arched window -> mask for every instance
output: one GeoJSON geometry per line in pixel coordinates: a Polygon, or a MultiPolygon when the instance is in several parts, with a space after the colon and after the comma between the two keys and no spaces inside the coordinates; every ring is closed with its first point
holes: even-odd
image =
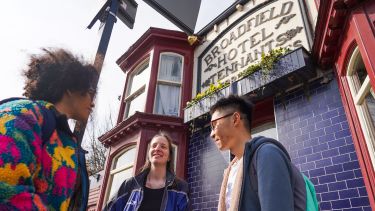
{"type": "Polygon", "coordinates": [[[114,159],[110,173],[109,181],[107,191],[107,200],[111,199],[117,192],[120,186],[124,181],[125,180],[133,176],[134,160],[135,162],[136,154],[136,148],[137,147],[133,146],[128,148],[114,159]]]}
{"type": "Polygon", "coordinates": [[[181,88],[182,79],[183,71],[183,57],[180,55],[172,53],[161,53],[160,58],[158,76],[156,91],[154,110],[154,114],[158,114],[172,116],[179,116],[180,114],[181,88]]]}
{"type": "Polygon", "coordinates": [[[128,118],[132,115],[137,111],[143,112],[145,108],[146,96],[147,95],[146,88],[148,84],[150,75],[150,69],[149,59],[147,59],[147,60],[141,63],[129,76],[130,77],[128,83],[125,100],[126,105],[124,119],[128,118]]]}
{"type": "Polygon", "coordinates": [[[358,115],[363,133],[365,137],[366,142],[373,165],[375,169],[375,95],[373,87],[371,85],[369,77],[361,55],[358,47],[356,47],[349,61],[349,64],[347,70],[347,76],[348,82],[353,99],[358,115]]]}

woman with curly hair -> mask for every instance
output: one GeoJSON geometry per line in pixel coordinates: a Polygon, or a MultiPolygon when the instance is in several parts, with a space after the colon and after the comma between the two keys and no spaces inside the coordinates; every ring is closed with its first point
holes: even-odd
{"type": "Polygon", "coordinates": [[[0,101],[0,210],[86,210],[88,191],[88,180],[83,151],[69,127],[67,119],[72,119],[82,121],[86,120],[94,106],[93,99],[96,92],[96,86],[98,78],[98,74],[95,68],[63,49],[44,49],[42,54],[32,56],[24,75],[26,77],[25,94],[26,98],[13,98],[0,101]]]}

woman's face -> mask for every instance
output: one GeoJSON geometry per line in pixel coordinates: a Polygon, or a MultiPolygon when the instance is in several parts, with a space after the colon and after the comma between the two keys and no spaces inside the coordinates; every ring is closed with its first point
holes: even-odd
{"type": "Polygon", "coordinates": [[[71,98],[72,114],[72,118],[76,120],[85,121],[87,120],[94,107],[94,96],[95,92],[91,91],[89,91],[85,93],[75,92],[71,94],[71,98]]]}
{"type": "Polygon", "coordinates": [[[170,156],[169,155],[169,146],[168,141],[165,137],[159,136],[154,138],[153,138],[151,142],[150,147],[148,154],[150,162],[153,165],[164,165],[166,166],[170,156]]]}

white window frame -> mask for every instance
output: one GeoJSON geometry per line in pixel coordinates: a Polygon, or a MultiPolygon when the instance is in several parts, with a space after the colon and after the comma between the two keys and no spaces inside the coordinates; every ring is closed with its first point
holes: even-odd
{"type": "MultiPolygon", "coordinates": [[[[150,57],[148,57],[138,65],[132,73],[127,76],[131,77],[129,78],[126,92],[124,101],[125,105],[124,120],[130,117],[129,115],[130,103],[136,98],[140,95],[146,92],[146,96],[147,94],[147,93],[149,81],[148,82],[146,81],[144,85],[139,88],[131,94],[129,93],[131,89],[133,82],[133,80],[134,76],[138,74],[141,70],[145,71],[144,68],[147,64],[149,66],[146,68],[151,68],[151,66],[150,57]]],[[[148,80],[150,80],[151,70],[150,71],[150,75],[148,76],[148,80]]]]}
{"type": "MultiPolygon", "coordinates": [[[[157,79],[156,86],[155,90],[157,90],[159,84],[172,86],[176,86],[180,87],[179,101],[178,116],[178,118],[181,114],[180,112],[181,108],[182,90],[182,83],[184,79],[184,57],[183,55],[172,52],[162,52],[164,53],[160,53],[159,59],[159,63],[157,75],[157,79]],[[174,82],[176,81],[171,81],[159,79],[159,72],[161,65],[161,60],[163,55],[170,55],[179,57],[182,59],[181,72],[181,79],[180,83],[174,82]]],[[[156,93],[155,91],[154,104],[153,114],[157,114],[155,108],[156,110],[156,105],[157,101],[156,97],[156,93]]]]}
{"type": "Polygon", "coordinates": [[[353,99],[358,115],[359,120],[361,125],[362,131],[365,137],[366,144],[369,151],[370,156],[374,169],[375,167],[375,143],[371,140],[375,140],[375,134],[373,122],[371,121],[371,117],[368,113],[368,108],[366,103],[364,103],[367,94],[371,94],[370,90],[372,88],[369,76],[367,75],[362,85],[360,83],[357,77],[353,76],[356,70],[354,69],[357,62],[359,58],[362,58],[359,50],[358,45],[354,50],[350,58],[347,70],[347,79],[353,99]]]}
{"type": "Polygon", "coordinates": [[[177,169],[177,163],[178,155],[177,157],[178,151],[178,145],[177,145],[173,143],[172,144],[172,149],[174,152],[173,157],[174,161],[173,159],[173,166],[174,164],[173,169],[175,173],[177,169]]]}
{"type": "MultiPolygon", "coordinates": [[[[133,146],[130,146],[125,149],[117,154],[113,159],[111,165],[111,169],[109,175],[109,179],[106,188],[104,205],[107,204],[110,196],[111,189],[112,187],[114,174],[130,169],[135,167],[135,162],[136,158],[135,156],[134,161],[131,165],[115,168],[117,169],[113,169],[114,167],[117,163],[119,157],[131,150],[136,148],[136,145],[131,145],[133,146]]],[[[137,156],[137,154],[134,155],[137,156]]]]}

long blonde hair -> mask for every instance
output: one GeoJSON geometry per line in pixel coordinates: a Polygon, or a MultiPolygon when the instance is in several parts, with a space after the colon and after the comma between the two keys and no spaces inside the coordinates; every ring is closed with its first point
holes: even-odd
{"type": "MultiPolygon", "coordinates": [[[[167,162],[166,169],[167,171],[174,172],[173,168],[174,166],[172,145],[172,139],[170,136],[170,135],[163,131],[161,131],[152,137],[151,141],[156,138],[158,137],[162,137],[166,139],[168,141],[169,153],[169,161],[167,162]]],[[[149,154],[147,151],[147,156],[146,161],[144,165],[141,169],[141,172],[143,172],[150,169],[151,167],[151,163],[149,159],[149,154]]]]}

